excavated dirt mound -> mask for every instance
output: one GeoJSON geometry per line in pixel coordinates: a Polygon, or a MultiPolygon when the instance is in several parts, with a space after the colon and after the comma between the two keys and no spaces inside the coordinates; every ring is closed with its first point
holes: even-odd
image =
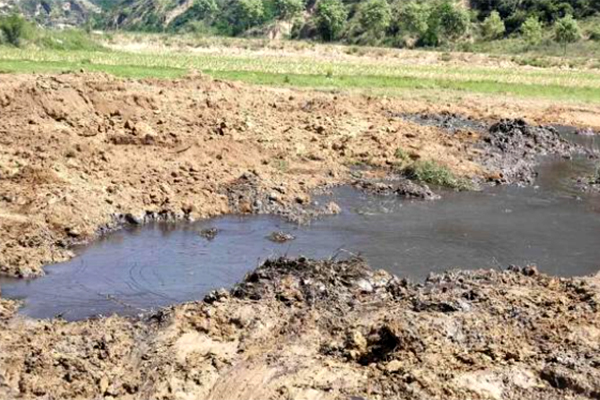
{"type": "Polygon", "coordinates": [[[269,260],[231,290],[214,291],[203,302],[181,305],[138,322],[116,317],[75,323],[15,320],[0,322],[0,398],[46,399],[105,398],[130,399],[338,399],[342,398],[455,399],[595,399],[600,393],[600,278],[564,279],[538,274],[534,267],[495,271],[456,272],[430,276],[424,284],[413,284],[382,271],[373,272],[359,259],[335,262],[300,259],[269,260]]]}

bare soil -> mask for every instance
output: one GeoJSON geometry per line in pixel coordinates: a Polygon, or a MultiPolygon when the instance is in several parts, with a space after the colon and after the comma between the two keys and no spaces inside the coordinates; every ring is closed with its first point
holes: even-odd
{"type": "MultiPolygon", "coordinates": [[[[0,399],[71,399],[352,398],[466,398],[527,399],[599,398],[600,394],[600,277],[563,279],[538,274],[533,268],[498,271],[457,272],[429,278],[424,284],[411,284],[381,271],[373,272],[360,260],[341,261],[278,260],[263,265],[236,288],[214,292],[203,302],[184,304],[141,319],[114,317],[69,323],[60,320],[36,321],[15,315],[16,303],[0,298],[0,399]]],[[[310,210],[310,194],[314,189],[353,181],[350,165],[367,164],[387,173],[397,166],[396,150],[401,147],[412,159],[435,160],[461,176],[489,181],[501,175],[500,164],[486,163],[482,135],[468,131],[449,133],[435,126],[421,126],[392,114],[453,112],[485,122],[526,116],[530,123],[556,123],[600,129],[598,107],[527,102],[502,104],[498,99],[465,98],[459,105],[243,86],[198,76],[175,81],[126,81],[99,74],[53,76],[3,76],[0,85],[0,272],[16,277],[43,275],[42,265],[68,259],[71,244],[88,241],[125,223],[142,223],[154,219],[196,219],[227,213],[274,213],[301,220],[317,213],[338,211],[334,203],[321,210],[310,210]]]]}

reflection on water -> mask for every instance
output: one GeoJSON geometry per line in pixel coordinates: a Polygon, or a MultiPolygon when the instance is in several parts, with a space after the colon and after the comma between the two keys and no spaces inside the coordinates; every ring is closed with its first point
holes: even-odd
{"type": "Polygon", "coordinates": [[[546,159],[539,167],[540,176],[535,187],[496,187],[480,192],[459,193],[443,192],[443,200],[434,202],[407,201],[366,195],[347,187],[338,188],[332,197],[344,209],[341,215],[322,219],[301,227],[267,216],[236,217],[230,216],[192,224],[157,224],[117,232],[79,251],[80,255],[68,262],[48,267],[46,277],[30,281],[2,279],[2,296],[25,299],[24,313],[34,317],[49,317],[60,314],[69,319],[78,319],[100,314],[135,313],[179,302],[200,299],[212,289],[231,286],[267,257],[304,255],[318,258],[360,253],[374,266],[414,279],[423,279],[430,271],[441,271],[451,268],[504,268],[511,264],[536,263],[541,271],[564,276],[595,273],[600,267],[600,196],[579,193],[572,188],[572,177],[588,174],[593,166],[591,161],[579,158],[574,160],[546,159]],[[266,237],[276,229],[292,233],[297,240],[282,244],[270,242],[266,237]],[[198,231],[211,226],[219,228],[219,233],[212,242],[202,238],[198,231]]]}

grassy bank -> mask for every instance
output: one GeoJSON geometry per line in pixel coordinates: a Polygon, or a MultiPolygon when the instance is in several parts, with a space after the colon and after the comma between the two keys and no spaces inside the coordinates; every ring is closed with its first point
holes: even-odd
{"type": "Polygon", "coordinates": [[[456,64],[443,62],[425,63],[408,63],[401,59],[389,57],[363,57],[351,59],[320,58],[301,54],[281,56],[257,52],[239,54],[207,50],[194,52],[150,51],[131,52],[102,49],[98,50],[24,49],[0,46],[0,71],[9,73],[56,72],[85,70],[110,73],[119,76],[133,78],[174,78],[183,76],[194,70],[220,78],[267,85],[305,87],[323,89],[352,89],[382,91],[389,93],[420,90],[437,90],[463,93],[503,94],[531,98],[540,98],[600,103],[600,71],[520,67],[514,65],[478,66],[467,63],[456,64]]]}

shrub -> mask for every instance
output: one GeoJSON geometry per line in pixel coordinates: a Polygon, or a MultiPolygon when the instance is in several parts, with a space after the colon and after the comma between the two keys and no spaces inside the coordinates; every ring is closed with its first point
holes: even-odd
{"type": "Polygon", "coordinates": [[[483,22],[481,26],[482,32],[483,37],[487,40],[492,40],[497,39],[503,36],[506,30],[505,25],[498,12],[493,10],[492,12],[483,22]]]}
{"type": "Polygon", "coordinates": [[[0,32],[2,32],[4,39],[10,44],[14,46],[19,46],[25,34],[27,27],[27,23],[25,19],[15,14],[7,17],[0,18],[0,32]]]}
{"type": "Polygon", "coordinates": [[[344,27],[347,17],[347,11],[343,3],[339,0],[323,0],[318,3],[315,16],[318,29],[320,34],[324,40],[329,41],[337,39],[342,31],[344,27]]]}
{"type": "Polygon", "coordinates": [[[554,28],[554,37],[555,41],[559,43],[563,46],[564,52],[566,54],[568,44],[576,42],[581,39],[581,32],[576,20],[571,15],[567,15],[560,19],[555,23],[554,28]]]}
{"type": "Polygon", "coordinates": [[[395,152],[394,155],[396,158],[402,162],[406,162],[410,160],[410,158],[408,154],[402,147],[398,147],[395,152]]]}
{"type": "Polygon", "coordinates": [[[538,18],[531,15],[521,26],[521,33],[526,42],[530,45],[534,46],[539,44],[542,40],[542,26],[538,18]]]}
{"type": "Polygon", "coordinates": [[[589,38],[590,40],[600,42],[600,26],[598,26],[588,31],[589,38]]]}
{"type": "Polygon", "coordinates": [[[413,1],[408,2],[397,2],[393,10],[394,31],[395,30],[397,34],[410,34],[418,37],[422,37],[428,29],[428,21],[431,10],[427,4],[413,1]]]}
{"type": "Polygon", "coordinates": [[[258,25],[263,22],[264,12],[264,8],[262,0],[240,0],[237,2],[236,13],[239,28],[242,30],[242,31],[254,26],[258,25]]]}

